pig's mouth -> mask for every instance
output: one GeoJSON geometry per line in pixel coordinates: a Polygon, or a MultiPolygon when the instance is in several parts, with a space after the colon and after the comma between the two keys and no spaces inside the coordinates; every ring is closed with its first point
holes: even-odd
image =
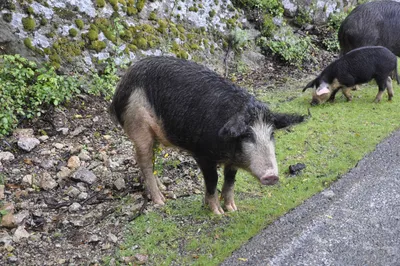
{"type": "Polygon", "coordinates": [[[269,175],[271,176],[265,176],[261,178],[260,179],[261,184],[266,185],[272,185],[276,184],[279,180],[279,177],[274,175],[269,175]]]}

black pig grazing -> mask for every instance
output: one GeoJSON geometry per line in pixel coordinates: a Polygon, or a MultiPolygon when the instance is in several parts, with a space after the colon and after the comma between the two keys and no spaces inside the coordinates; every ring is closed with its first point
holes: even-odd
{"type": "Polygon", "coordinates": [[[340,27],[338,33],[338,37],[342,55],[356,48],[364,46],[383,46],[392,51],[395,55],[400,56],[400,3],[393,1],[374,1],[362,4],[358,6],[345,18],[340,27]]]}
{"type": "Polygon", "coordinates": [[[158,180],[153,174],[153,144],[158,141],[165,145],[176,146],[191,153],[200,167],[204,177],[206,190],[205,195],[205,202],[215,214],[223,214],[216,188],[218,179],[217,164],[224,164],[224,182],[221,196],[228,211],[233,211],[237,209],[234,201],[233,192],[235,177],[238,167],[247,170],[260,180],[263,185],[274,185],[278,180],[278,169],[275,154],[273,128],[281,128],[303,121],[304,117],[300,115],[279,114],[271,112],[266,105],[258,101],[245,90],[224,79],[207,68],[190,61],[168,57],[149,57],[134,64],[122,78],[116,90],[110,109],[111,116],[118,121],[135,145],[137,161],[142,172],[145,185],[154,203],[163,205],[165,200],[157,184],[158,180]]]}
{"type": "Polygon", "coordinates": [[[399,79],[397,71],[397,57],[385,47],[377,46],[367,46],[352,50],[326,67],[313,81],[309,82],[303,90],[303,92],[308,88],[312,87],[316,88],[313,95],[311,104],[319,104],[329,100],[333,102],[335,98],[335,94],[341,89],[348,101],[351,101],[350,89],[356,85],[366,83],[373,79],[377,82],[379,90],[374,102],[379,102],[386,87],[390,101],[393,96],[393,92],[392,81],[390,76],[393,72],[399,85],[399,79]]]}

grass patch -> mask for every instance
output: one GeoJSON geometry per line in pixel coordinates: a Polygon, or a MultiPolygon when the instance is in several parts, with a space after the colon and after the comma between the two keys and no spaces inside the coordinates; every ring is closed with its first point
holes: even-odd
{"type": "Polygon", "coordinates": [[[143,215],[129,225],[126,234],[126,241],[117,252],[116,256],[120,258],[137,254],[147,254],[149,258],[148,265],[217,265],[249,239],[273,221],[308,198],[324,189],[356,165],[363,156],[372,151],[379,142],[399,127],[400,110],[400,97],[395,97],[393,102],[388,102],[386,96],[379,105],[372,103],[377,92],[377,86],[372,84],[362,86],[362,90],[353,92],[353,102],[346,102],[343,96],[338,93],[336,103],[310,107],[311,93],[300,93],[302,85],[293,90],[266,92],[257,97],[269,104],[272,110],[282,112],[293,112],[306,114],[309,107],[312,115],[307,121],[288,130],[276,131],[276,150],[280,173],[280,184],[270,187],[263,187],[255,179],[244,172],[238,172],[235,199],[240,211],[219,217],[202,207],[202,196],[197,195],[176,200],[169,200],[166,206],[154,212],[143,215]],[[302,162],[307,166],[299,176],[290,177],[288,173],[289,165],[302,162]],[[131,248],[137,246],[136,250],[131,248]]]}

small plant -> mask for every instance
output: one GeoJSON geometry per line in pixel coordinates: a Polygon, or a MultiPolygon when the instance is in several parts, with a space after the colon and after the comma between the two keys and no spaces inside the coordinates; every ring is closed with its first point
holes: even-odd
{"type": "Polygon", "coordinates": [[[274,54],[279,56],[282,60],[298,67],[301,67],[302,63],[310,56],[311,50],[313,47],[312,42],[310,37],[299,37],[293,34],[288,33],[284,36],[276,39],[268,39],[264,37],[260,38],[261,46],[269,50],[274,54]]]}
{"type": "Polygon", "coordinates": [[[304,8],[299,8],[296,15],[294,19],[295,24],[301,27],[301,26],[309,24],[312,22],[312,18],[309,11],[304,8]]]}
{"type": "Polygon", "coordinates": [[[63,102],[70,99],[75,93],[79,92],[78,85],[71,76],[58,76],[53,67],[47,66],[39,68],[35,63],[24,58],[18,55],[1,55],[0,76],[0,102],[2,103],[0,106],[0,135],[4,136],[10,132],[16,125],[20,119],[25,118],[29,119],[41,115],[46,105],[58,105],[63,102]]]}

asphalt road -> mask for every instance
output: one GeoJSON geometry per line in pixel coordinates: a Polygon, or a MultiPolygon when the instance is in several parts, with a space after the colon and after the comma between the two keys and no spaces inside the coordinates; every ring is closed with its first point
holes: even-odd
{"type": "Polygon", "coordinates": [[[357,166],[326,190],[306,201],[301,205],[276,221],[235,252],[222,265],[347,265],[395,265],[400,266],[400,131],[397,131],[377,146],[376,150],[360,161],[357,166]]]}

